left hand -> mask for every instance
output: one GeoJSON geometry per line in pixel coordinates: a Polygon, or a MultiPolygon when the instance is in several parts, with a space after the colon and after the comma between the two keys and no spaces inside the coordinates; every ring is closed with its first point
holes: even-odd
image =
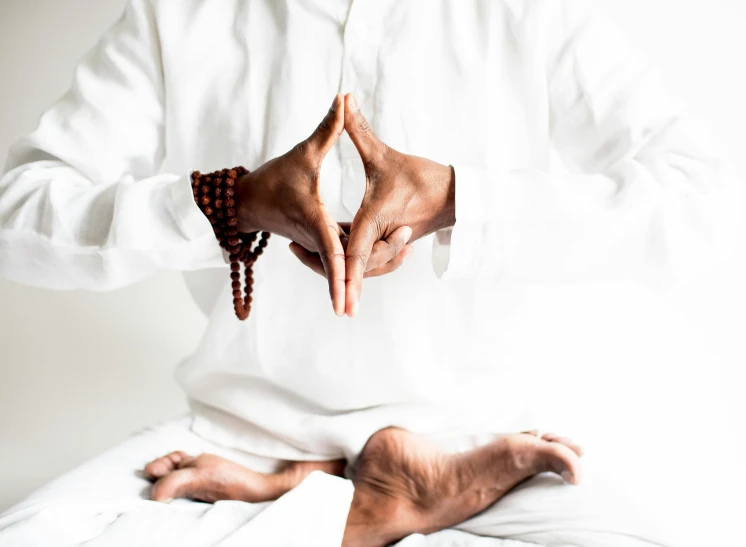
{"type": "Polygon", "coordinates": [[[452,167],[443,165],[424,158],[403,154],[386,145],[374,133],[360,111],[353,95],[345,95],[345,129],[356,147],[363,162],[366,176],[366,190],[361,206],[352,223],[346,250],[346,314],[355,317],[359,305],[362,283],[374,245],[387,238],[397,230],[406,226],[410,227],[412,232],[409,243],[435,231],[455,225],[455,175],[452,167]]]}

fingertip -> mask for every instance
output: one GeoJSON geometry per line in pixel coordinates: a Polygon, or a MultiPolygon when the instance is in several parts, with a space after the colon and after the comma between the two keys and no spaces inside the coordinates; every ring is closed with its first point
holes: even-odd
{"type": "Polygon", "coordinates": [[[334,98],[331,106],[330,109],[331,112],[336,113],[341,103],[341,99],[342,95],[341,93],[337,93],[334,98]]]}
{"type": "Polygon", "coordinates": [[[359,111],[359,106],[355,97],[353,93],[352,92],[345,94],[345,104],[346,108],[350,110],[350,112],[355,113],[359,111]]]}
{"type": "Polygon", "coordinates": [[[339,93],[335,97],[333,103],[333,107],[332,111],[335,116],[334,121],[336,128],[336,132],[339,136],[344,130],[345,117],[344,98],[343,94],[339,93]]]}
{"type": "Polygon", "coordinates": [[[348,282],[346,289],[345,312],[348,317],[353,318],[357,312],[358,306],[358,299],[354,287],[348,282]]]}

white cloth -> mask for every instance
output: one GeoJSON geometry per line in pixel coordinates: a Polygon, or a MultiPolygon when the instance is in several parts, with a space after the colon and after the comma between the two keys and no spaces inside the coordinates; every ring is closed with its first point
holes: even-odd
{"type": "MultiPolygon", "coordinates": [[[[17,281],[57,289],[108,289],[132,283],[162,268],[183,270],[194,298],[211,320],[197,351],[180,366],[178,380],[194,403],[196,431],[213,440],[270,457],[300,459],[354,456],[372,431],[395,424],[420,432],[511,431],[531,426],[520,390],[503,390],[496,401],[493,388],[515,379],[513,371],[527,370],[503,330],[521,311],[508,280],[646,277],[703,263],[708,232],[707,197],[718,189],[717,168],[642,63],[603,22],[594,20],[579,1],[349,1],[193,0],[177,2],[130,0],[124,15],[79,67],[72,89],[43,116],[37,130],[11,148],[7,173],[0,182],[0,273],[17,281]],[[392,147],[456,166],[456,227],[416,243],[414,256],[396,274],[365,281],[360,314],[354,321],[334,317],[322,279],[296,261],[278,236],[255,267],[254,304],[249,321],[239,323],[233,315],[227,269],[206,219],[194,204],[186,173],[242,164],[251,169],[284,152],[311,133],[339,91],[354,91],[375,132],[392,147]],[[551,159],[558,151],[564,166],[551,159]]],[[[351,219],[365,189],[361,161],[345,134],[322,166],[322,196],[339,222],[351,219]]]]}
{"type": "MultiPolygon", "coordinates": [[[[251,504],[235,501],[220,501],[213,505],[178,499],[168,505],[147,500],[150,484],[139,472],[146,463],[176,448],[195,454],[205,451],[221,455],[261,472],[271,472],[279,462],[219,446],[197,436],[189,430],[190,420],[183,418],[143,431],[36,492],[25,501],[0,516],[0,545],[17,547],[130,546],[157,547],[248,546],[290,546],[331,547],[340,545],[353,491],[350,481],[315,472],[297,488],[273,504],[251,504]]],[[[537,544],[553,547],[639,547],[672,546],[660,539],[660,531],[636,514],[629,501],[610,495],[594,479],[579,487],[561,484],[556,477],[543,475],[528,481],[485,512],[459,526],[459,530],[450,530],[428,536],[412,535],[401,543],[401,547],[520,547],[537,544]]]]}

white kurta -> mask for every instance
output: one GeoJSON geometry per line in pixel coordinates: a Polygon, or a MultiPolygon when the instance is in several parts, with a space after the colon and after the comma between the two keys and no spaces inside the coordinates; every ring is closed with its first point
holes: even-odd
{"type": "MultiPolygon", "coordinates": [[[[496,399],[496,386],[509,386],[521,364],[501,328],[518,313],[508,282],[517,280],[643,278],[685,270],[700,261],[707,245],[706,195],[718,187],[716,168],[642,62],[604,23],[593,19],[579,1],[437,0],[272,1],[268,0],[130,0],[125,14],[79,67],[72,90],[43,115],[38,129],[11,149],[7,173],[0,182],[0,273],[14,280],[55,289],[110,289],[132,283],[160,269],[183,270],[193,296],[210,321],[198,350],[179,367],[178,380],[194,404],[196,433],[215,442],[273,458],[306,459],[353,456],[372,432],[388,424],[426,433],[509,431],[529,426],[517,392],[504,388],[496,399]],[[414,256],[395,274],[365,281],[359,316],[353,320],[335,317],[323,280],[302,266],[277,236],[255,267],[254,306],[248,322],[238,322],[233,315],[227,269],[208,222],[193,202],[187,174],[190,169],[205,171],[242,164],[251,169],[288,150],[317,127],[336,92],[354,91],[375,132],[392,147],[456,167],[456,226],[416,243],[414,256]]],[[[322,198],[338,221],[350,221],[365,190],[361,160],[346,134],[322,165],[322,198]]]]}

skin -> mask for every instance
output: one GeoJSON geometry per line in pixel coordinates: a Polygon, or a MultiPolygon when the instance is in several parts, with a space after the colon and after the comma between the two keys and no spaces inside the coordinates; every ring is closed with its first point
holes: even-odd
{"type": "Polygon", "coordinates": [[[290,249],[299,260],[313,271],[327,278],[334,311],[339,315],[355,316],[358,310],[363,278],[383,275],[394,272],[412,252],[410,242],[455,223],[455,182],[452,168],[426,159],[401,153],[383,143],[373,132],[358,107],[353,94],[336,96],[329,111],[314,133],[287,153],[268,162],[239,180],[236,193],[240,232],[270,231],[291,239],[290,249]],[[366,178],[366,191],[359,210],[350,226],[337,223],[328,212],[319,195],[320,168],[324,158],[344,130],[348,132],[364,163],[366,178]]]}
{"type": "MultiPolygon", "coordinates": [[[[301,248],[317,257],[328,280],[330,296],[335,314],[342,316],[345,311],[345,249],[343,243],[344,229],[333,218],[325,206],[319,194],[320,170],[323,159],[339,138],[345,126],[342,95],[337,95],[325,117],[312,135],[285,154],[269,161],[252,172],[240,178],[235,191],[239,232],[267,231],[283,236],[296,243],[291,248],[298,255],[297,249],[301,248]]],[[[411,234],[409,227],[401,227],[376,241],[366,268],[376,275],[394,270],[406,256],[393,261],[403,250],[411,234]]]]}
{"type": "MultiPolygon", "coordinates": [[[[397,269],[411,252],[410,242],[455,223],[455,176],[452,168],[426,159],[401,153],[384,144],[372,131],[352,95],[336,96],[330,109],[314,133],[285,154],[270,161],[239,180],[235,190],[241,232],[269,231],[291,239],[290,249],[304,265],[327,278],[334,311],[354,317],[358,310],[363,278],[391,273],[397,269]],[[320,165],[344,129],[348,132],[364,163],[367,187],[361,206],[350,227],[333,220],[319,196],[320,165]]],[[[345,547],[383,547],[414,533],[430,533],[456,525],[489,507],[522,481],[542,472],[554,472],[573,485],[579,481],[581,449],[570,440],[549,434],[540,437],[534,432],[505,436],[472,451],[456,454],[443,453],[419,436],[397,428],[387,428],[372,435],[356,462],[354,498],[348,516],[343,543],[345,547]]],[[[149,463],[143,472],[153,483],[151,499],[168,502],[179,496],[209,502],[227,499],[257,502],[274,500],[296,486],[312,471],[318,470],[342,477],[347,462],[340,460],[321,462],[287,462],[273,474],[261,474],[210,453],[193,457],[177,450],[149,463]]]]}
{"type": "MultiPolygon", "coordinates": [[[[434,533],[464,521],[492,505],[526,479],[544,472],[555,473],[571,484],[579,483],[581,448],[571,440],[551,434],[540,436],[535,431],[501,437],[486,445],[464,453],[452,454],[441,451],[422,437],[398,428],[386,428],[371,436],[356,462],[353,480],[354,494],[345,529],[343,547],[383,547],[414,533],[434,533]]],[[[152,500],[166,502],[182,497],[211,502],[227,499],[253,502],[272,501],[297,486],[311,471],[318,470],[342,477],[347,463],[342,460],[319,462],[287,462],[277,472],[269,474],[258,473],[218,456],[207,454],[193,457],[181,452],[173,452],[149,463],[143,472],[153,483],[151,494],[152,500]]]]}
{"type": "Polygon", "coordinates": [[[410,227],[412,231],[410,242],[441,229],[455,225],[455,176],[452,168],[424,158],[401,153],[388,146],[377,137],[360,111],[353,95],[349,93],[345,98],[345,129],[356,147],[364,164],[366,179],[366,190],[360,209],[353,220],[346,252],[346,312],[351,318],[357,314],[362,288],[362,279],[369,266],[376,242],[391,236],[404,226],[410,227]]]}

